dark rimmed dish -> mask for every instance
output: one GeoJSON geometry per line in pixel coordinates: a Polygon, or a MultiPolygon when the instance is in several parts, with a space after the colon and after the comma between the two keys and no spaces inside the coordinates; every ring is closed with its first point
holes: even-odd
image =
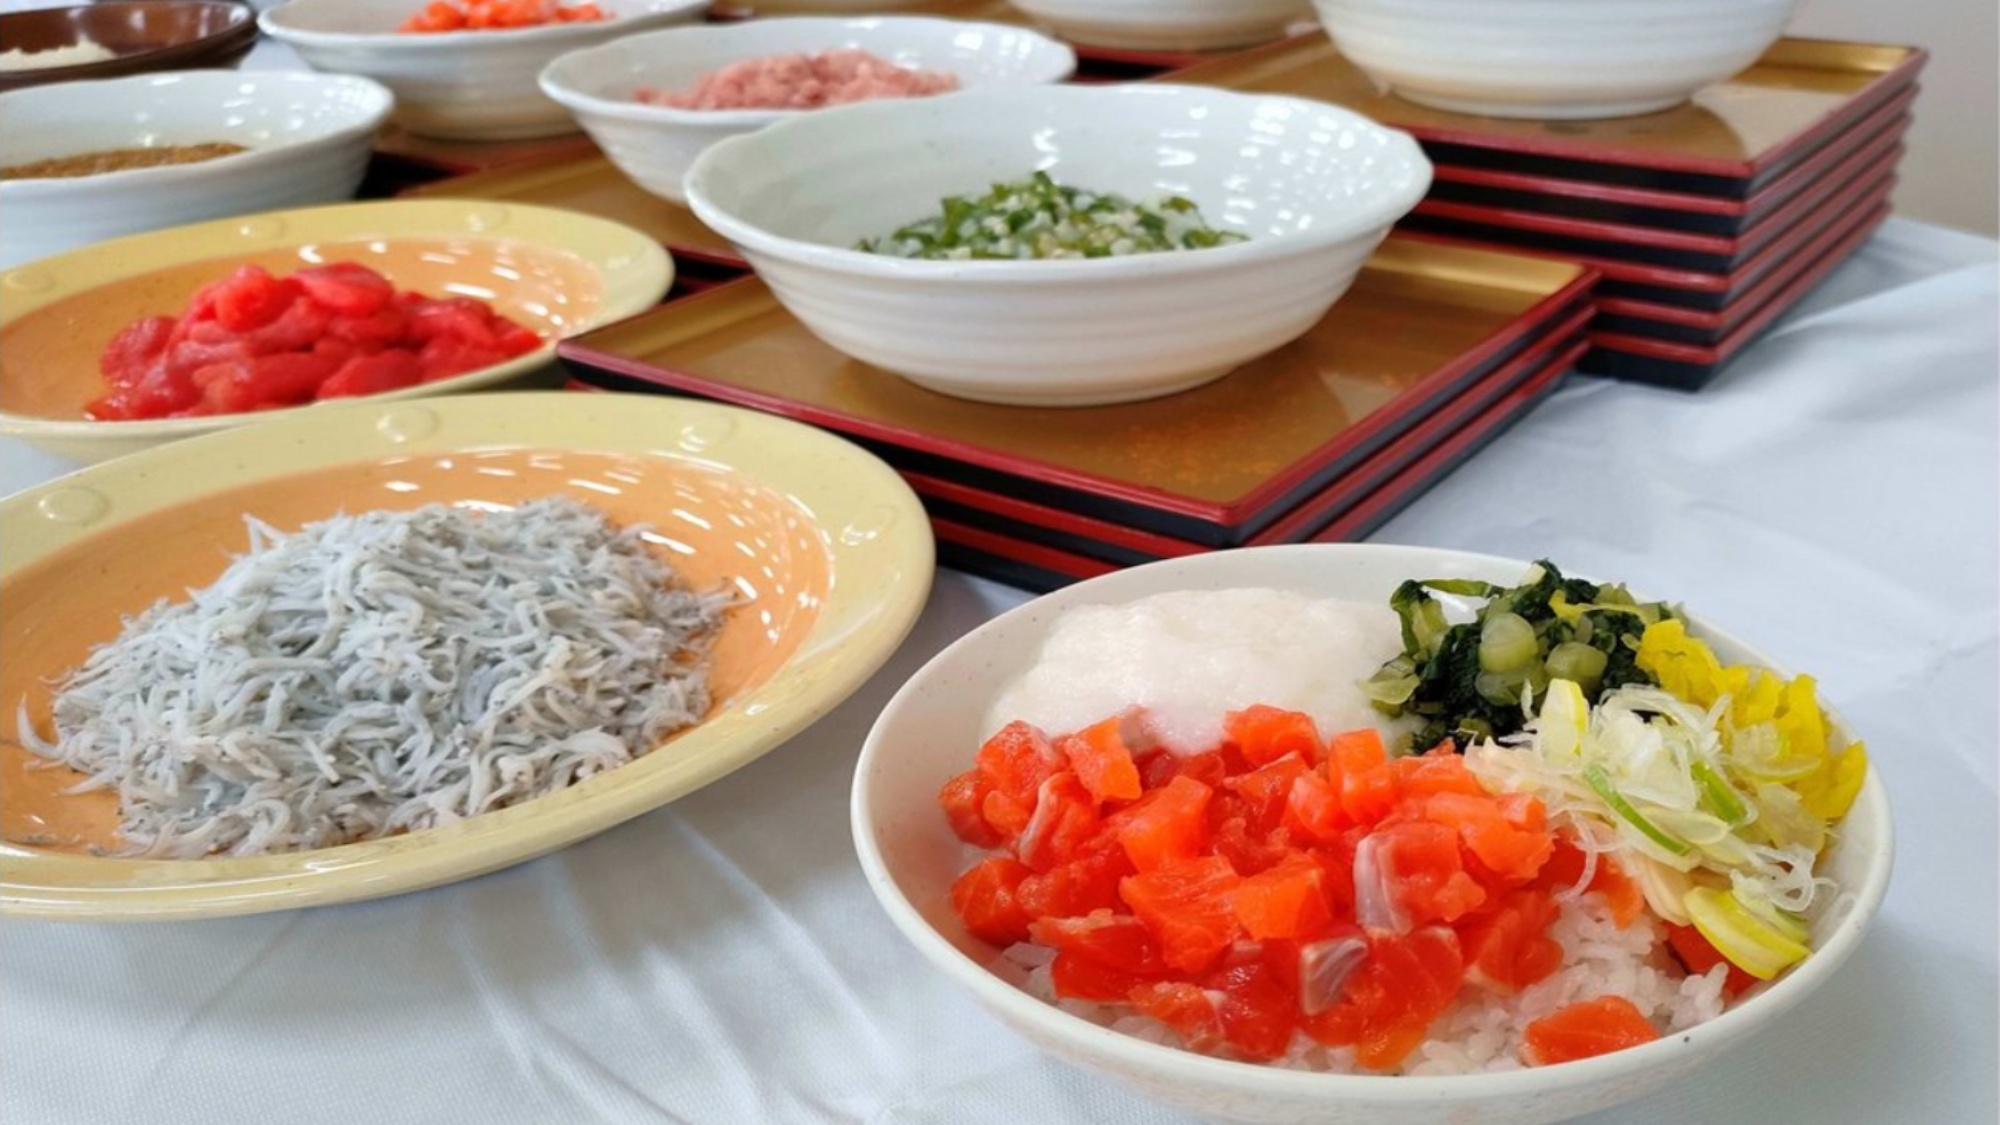
{"type": "Polygon", "coordinates": [[[181,69],[226,69],[236,66],[252,48],[259,34],[254,10],[249,5],[220,0],[122,0],[118,2],[0,13],[0,40],[11,50],[42,51],[93,41],[115,53],[115,58],[79,65],[0,71],[0,91],[56,82],[104,78],[181,69]]]}

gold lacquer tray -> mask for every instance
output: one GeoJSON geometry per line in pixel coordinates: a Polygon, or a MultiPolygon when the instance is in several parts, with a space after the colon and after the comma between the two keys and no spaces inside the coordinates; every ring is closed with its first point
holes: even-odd
{"type": "Polygon", "coordinates": [[[420,136],[393,124],[382,130],[374,146],[377,159],[401,163],[442,175],[464,175],[525,162],[580,159],[596,154],[598,149],[588,136],[580,132],[551,137],[512,141],[458,141],[420,136]]]}
{"type": "Polygon", "coordinates": [[[1170,75],[1170,81],[1301,96],[1339,104],[1416,135],[1438,163],[1553,175],[1624,185],[1742,197],[1779,175],[1847,127],[1913,84],[1928,55],[1919,48],[1801,39],[1782,39],[1746,72],[1698,92],[1688,104],[1654,114],[1594,121],[1535,121],[1470,116],[1422,107],[1392,95],[1341,55],[1322,32],[1238,53],[1170,75]]]}
{"type": "Polygon", "coordinates": [[[583,155],[554,155],[427,184],[402,193],[404,197],[453,198],[550,206],[583,212],[639,229],[670,249],[677,256],[740,269],[748,268],[728,241],[701,222],[689,209],[647,192],[595,150],[583,155]]]}
{"type": "Polygon", "coordinates": [[[1382,246],[1338,305],[1306,336],[1204,387],[1154,401],[1077,409],[1022,408],[981,404],[940,395],[849,358],[814,337],[756,279],[730,283],[565,343],[561,357],[584,381],[607,387],[695,394],[783,414],[858,438],[899,467],[1214,546],[1243,542],[1583,308],[1596,275],[1585,266],[1393,237],[1382,246]]]}

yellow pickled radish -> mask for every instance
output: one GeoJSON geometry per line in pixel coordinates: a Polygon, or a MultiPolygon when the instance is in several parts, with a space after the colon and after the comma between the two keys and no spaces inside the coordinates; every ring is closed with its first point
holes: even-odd
{"type": "Polygon", "coordinates": [[[1571,758],[1578,755],[1588,730],[1590,710],[1580,687],[1575,681],[1557,679],[1550,682],[1539,713],[1538,733],[1545,754],[1556,757],[1571,758]]]}
{"type": "Polygon", "coordinates": [[[1696,929],[1730,962],[1758,979],[1768,980],[1810,955],[1809,947],[1793,937],[1798,932],[1792,925],[1781,928],[1750,910],[1730,891],[1709,887],[1697,887],[1688,891],[1681,902],[1696,929]]]}

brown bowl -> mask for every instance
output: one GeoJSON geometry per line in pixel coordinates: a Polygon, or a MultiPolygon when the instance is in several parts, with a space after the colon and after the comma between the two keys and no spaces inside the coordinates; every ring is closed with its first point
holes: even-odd
{"type": "Polygon", "coordinates": [[[60,81],[106,78],[159,71],[232,68],[250,51],[258,35],[255,12],[249,5],[221,0],[121,0],[115,3],[40,9],[0,14],[0,48],[33,52],[73,45],[89,38],[115,53],[116,58],[83,65],[0,71],[0,91],[60,81]]]}

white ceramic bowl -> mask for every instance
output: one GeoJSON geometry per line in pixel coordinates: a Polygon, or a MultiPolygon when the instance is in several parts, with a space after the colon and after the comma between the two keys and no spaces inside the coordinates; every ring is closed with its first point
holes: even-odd
{"type": "Polygon", "coordinates": [[[1701,88],[1743,71],[1779,38],[1799,0],[1314,0],[1320,20],[1343,54],[1405,99],[1449,111],[1507,117],[1575,119],[1638,115],[1675,106],[1701,88]]]}
{"type": "Polygon", "coordinates": [[[782,54],[814,53],[836,48],[860,48],[903,66],[956,74],[964,88],[1058,83],[1075,71],[1075,54],[1066,45],[1024,28],[921,17],[851,19],[801,17],[754,20],[738,24],[676,28],[630,37],[562,56],[541,73],[541,89],[565,106],[619,168],[648,191],[676,202],[685,202],[683,180],[694,159],[715,142],[800,115],[802,111],[762,110],[698,111],[643,104],[632,99],[637,90],[648,87],[667,91],[689,88],[702,76],[736,62],[782,54]]]}
{"type": "Polygon", "coordinates": [[[1157,51],[1194,51],[1240,47],[1281,37],[1289,26],[1311,17],[1309,0],[1010,0],[1017,7],[1072,42],[1100,47],[1157,51]]]}
{"type": "MultiPolygon", "coordinates": [[[[1814,954],[1778,982],[1707,1023],[1653,1043],[1601,1057],[1546,1068],[1450,1077],[1338,1075],[1278,1069],[1200,1056],[1110,1031],[1034,998],[987,970],[996,951],[966,933],[950,905],[949,886],[970,859],[935,803],[940,786],[971,763],[988,706],[1030,662],[1054,623],[1073,606],[1120,603],[1168,591],[1254,586],[1383,603],[1404,578],[1460,576],[1513,584],[1529,563],[1426,548],[1360,545],[1307,545],[1221,552],[1134,568],[1079,584],[1021,606],[967,635],[924,666],[883,709],[859,758],[851,807],[858,857],[872,889],[893,921],[931,964],[961,985],[1001,1021],[1046,1051],[1072,1064],[1121,1079],[1150,1097],[1187,1111],[1240,1122],[1334,1125],[1537,1125],[1609,1108],[1686,1078],[1782,1016],[1835,975],[1863,938],[1883,898],[1893,857],[1889,805],[1878,776],[1871,774],[1819,870],[1838,880],[1844,894],[1824,897],[1813,922],[1814,954]]],[[[1778,665],[1711,626],[1695,624],[1724,660],[1778,665]]]]}
{"type": "Polygon", "coordinates": [[[397,33],[397,25],[422,6],[420,0],[292,0],[259,16],[263,32],[293,47],[308,65],[319,71],[357,74],[376,79],[394,91],[398,103],[396,123],[416,134],[458,140],[520,139],[564,134],[577,128],[569,112],[544,96],[535,83],[538,72],[560,54],[639,32],[700,19],[708,0],[596,0],[614,19],[520,29],[411,34],[397,33]]]}
{"type": "Polygon", "coordinates": [[[966,92],[938,98],[871,103],[807,115],[716,144],[698,159],[687,180],[688,202],[704,221],[735,244],[789,310],[833,348],[943,393],[990,402],[1031,405],[1087,405],[1155,397],[1199,385],[1300,336],[1324,315],[1395,220],[1415,205],[1429,185],[1430,166],[1411,137],[1334,106],[1295,98],[1151,84],[1116,87],[1057,86],[966,92]],[[916,261],[860,252],[855,244],[939,211],[940,199],[1022,179],[1037,169],[1073,186],[1140,198],[1173,192],[1195,200],[1210,223],[1249,240],[1217,248],[1100,259],[1041,261],[916,261]]]}
{"type": "Polygon", "coordinates": [[[111,149],[224,142],[243,145],[247,152],[198,163],[71,178],[0,181],[0,269],[105,239],[217,217],[351,199],[364,174],[374,137],[394,105],[389,91],[375,82],[355,77],[271,72],[191,71],[32,87],[0,94],[0,164],[9,165],[111,149]]]}

